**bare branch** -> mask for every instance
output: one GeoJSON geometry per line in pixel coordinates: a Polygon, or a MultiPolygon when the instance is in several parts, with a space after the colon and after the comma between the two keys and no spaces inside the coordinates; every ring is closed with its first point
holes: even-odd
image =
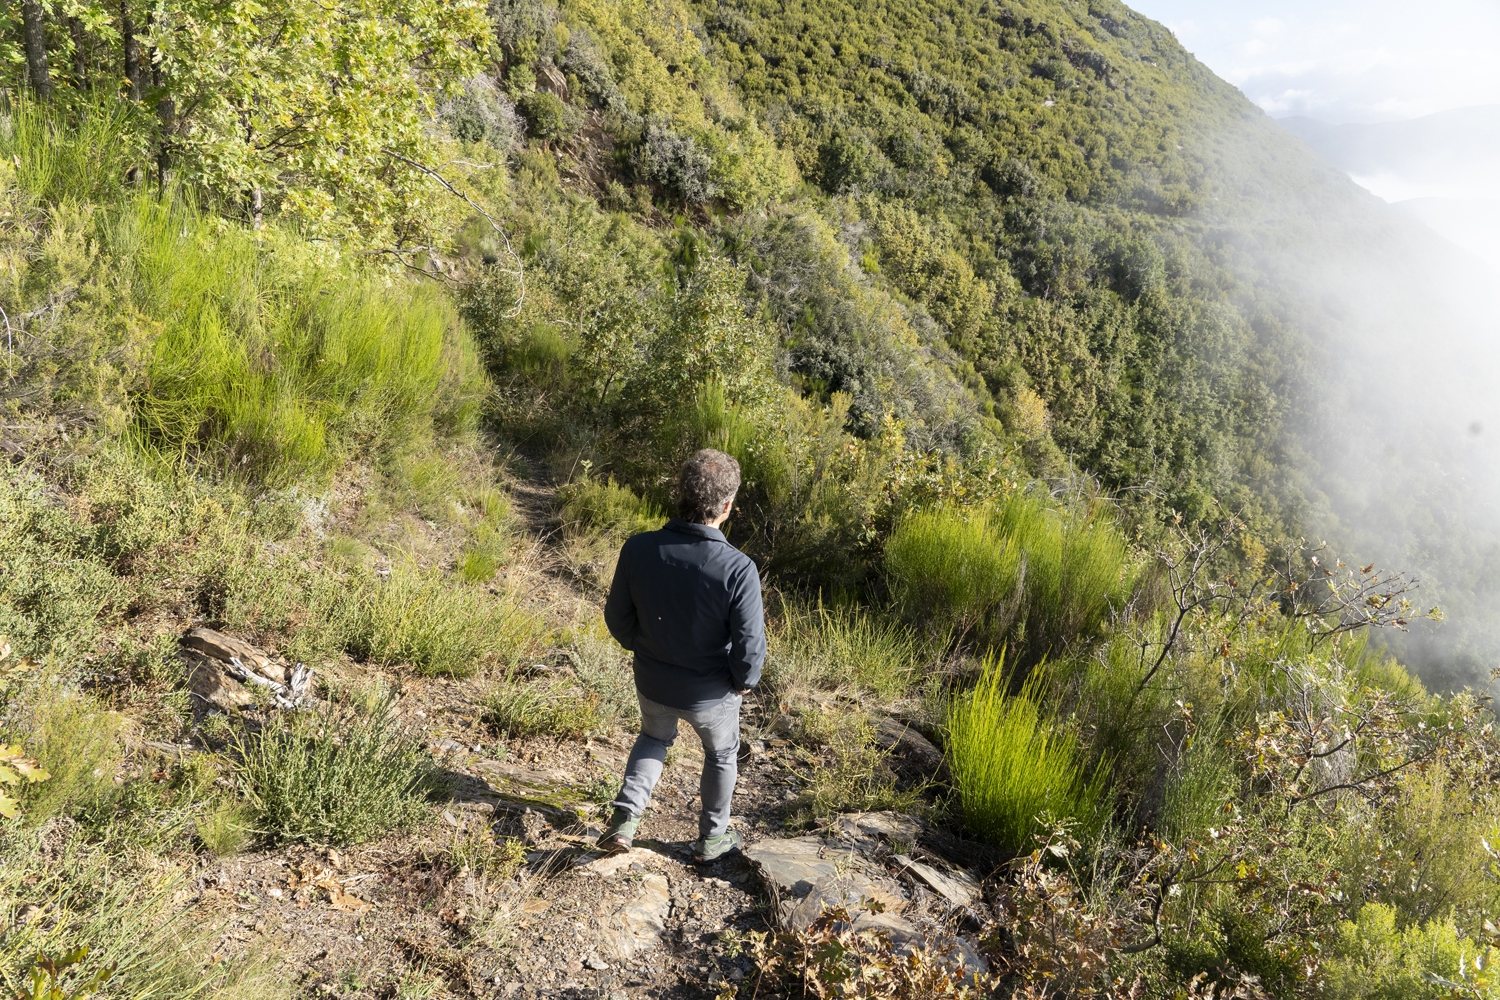
{"type": "Polygon", "coordinates": [[[386,148],[384,152],[389,156],[410,166],[429,176],[483,217],[502,241],[506,252],[514,262],[514,269],[500,268],[502,272],[515,278],[519,286],[516,303],[506,315],[508,319],[518,315],[523,305],[526,293],[523,262],[513,247],[508,234],[490,214],[490,213],[435,170],[392,149],[386,148]]]}

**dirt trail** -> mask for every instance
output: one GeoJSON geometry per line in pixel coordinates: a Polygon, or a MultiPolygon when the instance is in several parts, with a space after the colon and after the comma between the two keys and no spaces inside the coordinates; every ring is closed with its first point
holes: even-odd
{"type": "MultiPolygon", "coordinates": [[[[697,833],[697,786],[702,752],[690,730],[676,744],[632,854],[605,860],[590,848],[602,825],[603,800],[623,769],[634,734],[621,728],[585,739],[502,740],[481,721],[482,681],[403,679],[399,714],[423,733],[452,790],[437,820],[419,832],[339,851],[296,846],[250,852],[209,865],[193,885],[195,918],[223,923],[221,950],[227,956],[252,946],[276,953],[303,996],[364,995],[423,1000],[435,990],[456,996],[548,998],[695,998],[715,995],[722,980],[738,980],[748,971],[744,961],[725,958],[716,937],[727,928],[766,929],[771,909],[751,863],[738,854],[706,867],[691,864],[690,845],[697,833]],[[465,844],[492,844],[509,836],[527,844],[526,862],[514,879],[488,877],[455,861],[465,844]]],[[[506,584],[534,609],[574,622],[598,615],[602,595],[583,580],[556,525],[556,488],[544,475],[532,475],[511,485],[512,504],[527,546],[506,584]]],[[[735,824],[751,843],[781,833],[798,784],[791,746],[746,724],[735,824]]],[[[538,667],[553,672],[567,670],[568,650],[558,649],[538,667]]]]}
{"type": "MultiPolygon", "coordinates": [[[[350,995],[416,1000],[437,996],[614,1000],[712,998],[751,972],[747,960],[725,955],[724,932],[768,929],[795,912],[878,897],[894,907],[879,926],[897,936],[947,934],[984,907],[972,882],[938,860],[919,841],[952,859],[966,849],[945,833],[913,819],[880,814],[837,817],[812,838],[797,820],[804,762],[792,742],[760,726],[770,717],[757,694],[747,697],[734,824],[745,837],[747,851],[701,867],[691,863],[691,843],[696,836],[701,749],[690,730],[678,738],[632,853],[609,859],[592,849],[635,735],[617,724],[583,738],[504,739],[485,723],[481,703],[488,680],[400,678],[398,714],[424,736],[449,790],[437,818],[420,831],[341,851],[295,846],[247,853],[206,866],[193,887],[194,918],[222,925],[224,956],[250,949],[273,952],[303,997],[350,995]],[[514,843],[525,844],[524,863],[508,872],[490,864],[514,843]]],[[[612,553],[579,546],[556,527],[556,487],[542,474],[528,474],[509,490],[525,546],[498,585],[572,635],[572,647],[552,649],[528,670],[541,683],[581,682],[585,634],[598,635],[601,566],[612,553]]],[[[631,687],[627,658],[601,637],[588,656],[628,702],[631,687]]],[[[925,782],[941,765],[940,754],[916,737],[915,777],[925,782]]],[[[898,727],[888,736],[899,749],[905,737],[898,727]]]]}

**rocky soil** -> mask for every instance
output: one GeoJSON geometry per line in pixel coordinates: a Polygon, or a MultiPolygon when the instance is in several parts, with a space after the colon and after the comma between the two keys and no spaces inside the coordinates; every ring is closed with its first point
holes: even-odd
{"type": "MultiPolygon", "coordinates": [[[[293,846],[238,855],[206,866],[191,889],[196,918],[223,925],[220,952],[269,951],[303,996],[367,995],[417,1000],[439,995],[516,998],[713,998],[755,971],[725,944],[736,933],[806,925],[826,907],[844,906],[859,926],[881,930],[899,945],[925,944],[976,970],[983,966],[968,933],[988,914],[976,878],[993,870],[995,858],[924,819],[890,813],[845,814],[809,827],[799,801],[806,764],[785,736],[785,716],[748,698],[734,823],[745,837],[746,849],[710,865],[692,864],[701,751],[689,730],[677,742],[633,851],[606,857],[591,848],[634,736],[622,730],[586,739],[502,740],[483,724],[475,682],[409,679],[395,710],[407,724],[423,732],[449,792],[436,821],[417,833],[345,850],[293,846]],[[481,861],[510,837],[525,844],[524,860],[514,874],[481,861]]],[[[242,709],[256,701],[245,689],[264,686],[243,672],[259,672],[288,688],[274,697],[292,699],[291,674],[235,640],[196,632],[184,639],[200,698],[242,709]]],[[[597,614],[597,570],[582,573],[559,556],[551,567],[530,559],[534,600],[597,614]]],[[[942,774],[942,756],[921,736],[895,720],[884,720],[878,735],[905,781],[924,782],[942,774]]],[[[550,505],[534,486],[517,499],[539,522],[550,505]]],[[[555,535],[535,531],[537,553],[560,549],[555,535]]]]}

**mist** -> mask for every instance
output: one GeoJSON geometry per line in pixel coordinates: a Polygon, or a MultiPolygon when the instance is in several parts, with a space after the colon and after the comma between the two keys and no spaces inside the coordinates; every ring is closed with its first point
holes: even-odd
{"type": "Polygon", "coordinates": [[[1311,474],[1323,497],[1310,526],[1348,550],[1351,557],[1410,573],[1423,581],[1422,604],[1442,606],[1447,618],[1442,624],[1420,623],[1394,646],[1437,688],[1486,683],[1490,668],[1500,661],[1500,425],[1500,322],[1495,309],[1495,272],[1378,203],[1371,211],[1395,216],[1382,239],[1329,256],[1304,272],[1306,292],[1327,301],[1330,315],[1320,328],[1327,377],[1304,429],[1311,474]]]}
{"type": "Polygon", "coordinates": [[[1415,622],[1409,636],[1389,635],[1392,648],[1435,689],[1488,684],[1490,668],[1500,663],[1500,317],[1500,270],[1424,225],[1413,213],[1376,197],[1264,118],[1223,140],[1223,153],[1248,207],[1212,219],[1245,282],[1275,289],[1313,352],[1287,441],[1297,465],[1310,540],[1325,539],[1350,562],[1375,563],[1420,579],[1419,604],[1443,608],[1445,622],[1415,622]]]}
{"type": "Polygon", "coordinates": [[[1308,117],[1281,118],[1278,122],[1331,164],[1348,173],[1356,183],[1460,248],[1500,271],[1500,104],[1454,109],[1406,121],[1333,125],[1308,117]]]}

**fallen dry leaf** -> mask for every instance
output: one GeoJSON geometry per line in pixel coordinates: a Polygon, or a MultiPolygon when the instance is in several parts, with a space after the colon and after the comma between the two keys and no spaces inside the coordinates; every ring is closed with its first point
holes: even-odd
{"type": "Polygon", "coordinates": [[[350,891],[348,886],[369,876],[356,876],[341,880],[331,868],[313,864],[303,864],[289,876],[288,887],[294,890],[310,888],[322,889],[328,896],[330,907],[336,910],[359,913],[371,909],[373,904],[350,891]]]}

